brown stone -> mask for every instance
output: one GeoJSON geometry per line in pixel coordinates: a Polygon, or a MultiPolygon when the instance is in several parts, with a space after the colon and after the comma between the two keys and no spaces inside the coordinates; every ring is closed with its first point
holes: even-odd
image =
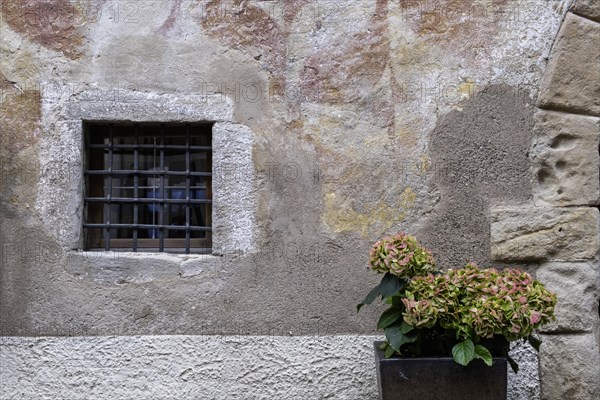
{"type": "Polygon", "coordinates": [[[544,326],[543,332],[591,332],[598,324],[598,292],[600,288],[600,274],[598,262],[590,263],[545,263],[537,271],[536,276],[545,286],[549,290],[557,295],[558,300],[555,311],[556,321],[544,326]]]}
{"type": "Polygon", "coordinates": [[[562,26],[551,54],[542,84],[539,99],[540,107],[566,110],[586,114],[600,116],[600,24],[599,24],[569,12],[562,26]]]}
{"type": "Polygon", "coordinates": [[[541,335],[542,342],[540,350],[541,400],[588,400],[600,398],[600,353],[597,338],[592,334],[582,334],[580,335],[541,335]]]}
{"type": "Polygon", "coordinates": [[[596,0],[576,0],[576,2],[572,5],[571,10],[575,13],[600,22],[600,1],[596,0]]]}
{"type": "Polygon", "coordinates": [[[586,260],[593,259],[597,256],[599,247],[598,229],[599,219],[598,209],[581,207],[573,208],[509,207],[498,207],[491,210],[491,245],[492,259],[500,261],[557,260],[586,260]]]}
{"type": "Polygon", "coordinates": [[[600,183],[599,172],[600,158],[598,152],[600,133],[599,118],[555,112],[542,111],[537,112],[535,119],[535,132],[532,150],[533,170],[535,178],[534,189],[534,200],[537,205],[567,206],[578,205],[598,205],[600,200],[600,183]]]}

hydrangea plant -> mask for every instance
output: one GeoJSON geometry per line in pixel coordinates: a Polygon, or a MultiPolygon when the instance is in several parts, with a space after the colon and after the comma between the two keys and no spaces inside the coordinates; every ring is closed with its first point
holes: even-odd
{"type": "Polygon", "coordinates": [[[431,253],[419,244],[414,237],[399,232],[396,236],[384,238],[375,243],[370,252],[369,267],[375,271],[384,275],[380,283],[367,296],[364,301],[357,305],[357,310],[379,297],[390,307],[382,313],[377,325],[379,329],[383,329],[387,340],[383,347],[387,358],[395,354],[406,355],[452,355],[457,364],[466,365],[474,359],[481,359],[488,365],[492,365],[492,353],[501,352],[506,356],[514,371],[518,371],[518,367],[508,354],[508,342],[522,339],[528,341],[537,351],[541,342],[533,336],[534,330],[555,319],[554,312],[557,297],[548,291],[539,281],[535,280],[526,272],[513,268],[500,271],[493,268],[481,269],[473,263],[468,263],[465,267],[441,272],[437,270],[431,253]]]}
{"type": "Polygon", "coordinates": [[[409,278],[413,276],[423,275],[429,272],[433,272],[435,269],[432,255],[425,249],[418,244],[415,238],[404,233],[400,232],[394,236],[381,239],[374,244],[370,252],[370,258],[369,263],[371,268],[375,271],[382,273],[389,273],[403,279],[409,278]]]}

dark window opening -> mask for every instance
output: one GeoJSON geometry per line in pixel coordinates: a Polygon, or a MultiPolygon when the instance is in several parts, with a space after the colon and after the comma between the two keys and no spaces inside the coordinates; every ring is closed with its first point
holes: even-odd
{"type": "Polygon", "coordinates": [[[107,250],[150,251],[188,253],[210,253],[212,249],[212,124],[90,123],[84,123],[86,146],[84,233],[86,250],[102,249],[107,250]]]}

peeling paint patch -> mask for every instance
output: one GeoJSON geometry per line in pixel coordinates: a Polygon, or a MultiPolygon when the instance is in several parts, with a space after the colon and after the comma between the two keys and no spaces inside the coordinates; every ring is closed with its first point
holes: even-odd
{"type": "Polygon", "coordinates": [[[295,0],[292,2],[285,2],[283,5],[284,8],[283,13],[284,20],[287,24],[293,22],[296,17],[301,11],[303,6],[311,2],[311,0],[295,0]]]}
{"type": "Polygon", "coordinates": [[[159,32],[164,33],[165,33],[172,29],[174,25],[181,7],[182,0],[174,0],[172,4],[171,9],[169,15],[163,24],[159,29],[159,32]]]}
{"type": "MultiPolygon", "coordinates": [[[[319,101],[329,103],[343,103],[353,101],[371,92],[376,83],[381,79],[389,61],[389,41],[388,32],[387,1],[378,0],[373,14],[368,23],[369,31],[356,33],[350,37],[345,37],[327,47],[312,54],[306,61],[300,76],[301,81],[305,92],[319,94],[319,101]]],[[[379,102],[375,107],[375,111],[380,109],[379,102]]],[[[390,114],[389,107],[385,107],[390,114]]]]}
{"type": "Polygon", "coordinates": [[[9,203],[13,206],[20,207],[27,209],[36,202],[36,187],[39,175],[39,163],[37,157],[38,146],[37,146],[40,129],[39,123],[41,114],[40,95],[39,91],[21,91],[15,83],[7,79],[1,72],[0,75],[0,201],[9,203]]]}
{"type": "Polygon", "coordinates": [[[253,6],[239,0],[235,0],[232,4],[226,5],[223,0],[213,0],[204,5],[207,11],[212,11],[201,18],[201,25],[209,36],[219,39],[223,43],[235,49],[242,49],[246,51],[252,51],[252,56],[257,60],[262,60],[262,67],[272,75],[276,84],[282,84],[286,64],[284,35],[277,23],[270,15],[259,7],[253,6]],[[235,17],[225,17],[220,14],[223,7],[232,7],[239,11],[235,13],[235,17]]]}
{"type": "Polygon", "coordinates": [[[40,95],[39,91],[31,91],[19,92],[15,89],[4,98],[0,100],[0,144],[2,149],[12,151],[19,151],[36,143],[39,135],[39,122],[41,114],[40,101],[40,95]]]}
{"type": "Polygon", "coordinates": [[[81,55],[80,47],[83,41],[83,34],[80,28],[85,22],[84,17],[79,9],[75,7],[67,0],[1,0],[2,16],[10,28],[26,37],[30,40],[50,49],[61,52],[70,59],[78,59],[81,55]]]}
{"type": "Polygon", "coordinates": [[[407,2],[402,4],[404,17],[419,36],[427,38],[429,44],[435,44],[453,50],[458,54],[466,53],[477,54],[477,58],[488,58],[496,43],[497,32],[507,24],[516,22],[515,18],[519,18],[519,4],[506,0],[496,0],[489,2],[475,2],[471,0],[425,0],[427,1],[407,2]]]}

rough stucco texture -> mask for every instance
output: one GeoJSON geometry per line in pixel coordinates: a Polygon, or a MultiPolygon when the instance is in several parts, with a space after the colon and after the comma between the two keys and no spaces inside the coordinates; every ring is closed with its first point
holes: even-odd
{"type": "Polygon", "coordinates": [[[531,196],[531,181],[529,168],[528,151],[530,147],[534,108],[529,100],[522,94],[507,86],[488,87],[465,104],[461,111],[452,111],[441,119],[431,135],[430,149],[432,161],[444,174],[434,181],[441,193],[441,199],[432,212],[420,234],[427,239],[427,244],[434,249],[434,255],[440,264],[446,268],[461,266],[467,258],[485,265],[490,263],[489,209],[491,204],[517,204],[529,200],[531,196]]]}
{"type": "MultiPolygon", "coordinates": [[[[260,337],[168,336],[142,336],[126,337],[115,336],[111,337],[21,338],[0,338],[0,389],[3,399],[21,399],[34,400],[47,398],[76,400],[83,399],[173,399],[184,400],[275,399],[298,400],[303,399],[378,400],[373,348],[374,336],[292,337],[264,336],[260,337]]],[[[520,347],[513,350],[513,356],[520,364],[523,371],[516,375],[509,371],[509,400],[538,400],[537,357],[525,348],[520,347]]]]}

